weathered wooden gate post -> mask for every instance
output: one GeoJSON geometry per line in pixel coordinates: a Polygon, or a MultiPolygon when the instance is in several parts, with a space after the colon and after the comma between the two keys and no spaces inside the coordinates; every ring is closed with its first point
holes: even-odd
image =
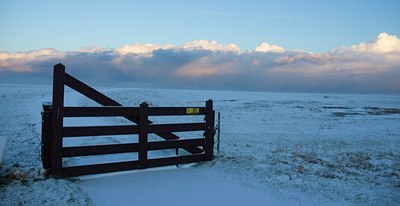
{"type": "Polygon", "coordinates": [[[62,177],[62,146],[63,124],[63,118],[64,96],[64,92],[65,70],[65,66],[61,64],[54,65],[53,80],[53,88],[52,111],[52,118],[51,141],[51,167],[50,171],[51,175],[57,178],[62,177]]]}
{"type": "Polygon", "coordinates": [[[144,102],[140,104],[139,113],[139,150],[138,154],[139,168],[146,168],[147,166],[148,153],[147,149],[148,135],[148,104],[144,102]]]}
{"type": "Polygon", "coordinates": [[[205,160],[208,161],[212,160],[213,158],[213,154],[214,138],[214,134],[213,136],[214,130],[214,117],[213,104],[212,100],[208,100],[206,103],[206,121],[205,140],[205,149],[204,147],[205,153],[205,160]]]}
{"type": "Polygon", "coordinates": [[[51,103],[47,102],[42,104],[42,108],[43,106],[42,119],[42,133],[41,142],[42,140],[41,147],[41,155],[42,165],[44,169],[48,169],[51,168],[51,126],[52,128],[51,120],[52,116],[51,107],[51,103]]]}

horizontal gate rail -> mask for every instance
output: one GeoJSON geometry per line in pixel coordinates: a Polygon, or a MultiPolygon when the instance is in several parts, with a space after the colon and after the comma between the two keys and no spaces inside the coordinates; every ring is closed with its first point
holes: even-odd
{"type": "Polygon", "coordinates": [[[134,134],[138,134],[140,128],[136,125],[130,125],[132,126],[126,125],[128,126],[97,126],[77,127],[64,127],[63,137],[70,137],[91,136],[95,136],[114,135],[121,135],[134,134]]]}
{"type": "MultiPolygon", "coordinates": [[[[106,173],[131,170],[140,169],[139,161],[127,161],[123,162],[119,162],[98,164],[67,167],[63,168],[63,177],[69,177],[85,175],[106,173]]],[[[201,161],[204,161],[204,154],[194,154],[192,155],[175,157],[159,158],[153,159],[149,159],[147,163],[147,168],[157,167],[164,166],[182,164],[193,163],[201,161]]]]}
{"type": "Polygon", "coordinates": [[[49,169],[51,175],[57,178],[102,173],[180,164],[212,160],[214,139],[214,114],[212,100],[207,100],[205,107],[149,107],[147,103],[143,103],[138,107],[125,107],[117,102],[85,84],[66,73],[63,65],[59,64],[54,66],[53,95],[53,104],[44,104],[42,115],[42,158],[43,168],[49,169]],[[138,135],[138,142],[101,145],[75,146],[63,147],[63,138],[94,136],[106,136],[108,135],[138,135]],[[137,153],[137,158],[132,157],[133,161],[115,162],[87,165],[82,165],[65,167],[62,162],[64,158],[100,155],[120,154],[121,153],[137,153]],[[64,127],[63,118],[79,118],[81,117],[124,117],[137,125],[89,126],[68,126],[64,127]],[[102,107],[64,107],[64,84],[104,106],[102,107]],[[149,116],[186,116],[201,115],[205,117],[203,122],[163,124],[155,124],[149,120],[149,116]],[[167,150],[169,149],[183,149],[189,152],[189,155],[157,158],[148,158],[148,151],[167,150]],[[191,132],[193,131],[203,131],[203,138],[180,139],[174,132],[191,132]],[[148,134],[154,134],[164,139],[164,141],[149,141],[148,134]]]}
{"type": "Polygon", "coordinates": [[[184,115],[205,115],[205,108],[203,107],[196,107],[192,108],[182,107],[149,107],[148,115],[151,116],[165,116],[184,115]]]}
{"type": "Polygon", "coordinates": [[[148,133],[164,133],[177,132],[194,131],[198,131],[205,130],[205,123],[186,123],[184,124],[159,124],[149,125],[148,128],[148,133]]]}
{"type": "Polygon", "coordinates": [[[161,150],[168,149],[181,148],[193,146],[204,146],[205,142],[204,138],[194,138],[192,139],[175,140],[165,141],[149,142],[148,145],[148,150],[161,150]]]}
{"type": "Polygon", "coordinates": [[[69,177],[85,175],[96,174],[106,173],[113,172],[130,170],[139,169],[139,165],[138,161],[126,161],[124,162],[108,163],[89,165],[76,166],[63,168],[63,176],[61,177],[69,177]]]}
{"type": "MultiPolygon", "coordinates": [[[[129,126],[130,125],[122,126],[96,126],[74,127],[63,127],[63,137],[70,137],[91,136],[115,135],[138,134],[139,132],[139,127],[135,125],[129,126]]],[[[205,123],[182,123],[178,124],[154,124],[148,126],[148,133],[162,133],[177,132],[194,131],[198,131],[205,130],[205,123]]]]}
{"type": "Polygon", "coordinates": [[[70,147],[65,147],[62,149],[62,153],[63,157],[70,157],[85,156],[100,155],[111,154],[124,153],[133,152],[137,152],[139,147],[138,143],[127,143],[123,144],[119,144],[99,145],[82,146],[70,147]]]}
{"type": "MultiPolygon", "coordinates": [[[[110,106],[105,106],[103,107],[64,107],[64,117],[91,117],[112,116],[133,117],[137,117],[139,114],[139,108],[137,107],[110,106]]],[[[148,116],[168,116],[201,115],[205,115],[205,107],[196,107],[192,108],[182,107],[149,107],[148,116]],[[188,109],[195,111],[193,112],[188,112],[188,109]]]]}
{"type": "MultiPolygon", "coordinates": [[[[125,143],[123,144],[96,145],[85,146],[67,147],[62,148],[62,153],[63,157],[71,157],[84,156],[101,155],[122,153],[139,152],[139,143],[125,143]]],[[[170,149],[181,148],[191,146],[204,146],[205,142],[204,138],[194,138],[192,139],[172,140],[168,141],[164,141],[148,142],[147,145],[147,151],[158,150],[170,149]]]]}

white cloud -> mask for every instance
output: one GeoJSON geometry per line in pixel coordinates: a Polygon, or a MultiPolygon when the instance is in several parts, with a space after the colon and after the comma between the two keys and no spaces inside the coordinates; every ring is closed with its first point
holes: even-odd
{"type": "Polygon", "coordinates": [[[255,50],[253,51],[258,52],[265,52],[280,53],[284,53],[285,51],[285,49],[277,45],[271,45],[266,42],[264,42],[260,44],[255,48],[255,50]]]}
{"type": "Polygon", "coordinates": [[[15,59],[23,59],[28,60],[38,58],[46,58],[56,56],[60,57],[63,56],[63,53],[54,49],[51,49],[47,48],[45,49],[36,50],[25,52],[20,52],[12,53],[4,52],[0,52],[0,60],[15,59]]]}
{"type": "Polygon", "coordinates": [[[116,50],[117,53],[121,55],[132,54],[150,55],[153,51],[161,49],[171,49],[175,47],[175,46],[167,44],[167,45],[148,44],[142,44],[134,43],[136,44],[129,45],[125,45],[117,49],[116,50]]]}
{"type": "Polygon", "coordinates": [[[326,64],[351,71],[356,71],[358,72],[363,69],[371,71],[371,68],[377,63],[376,70],[381,70],[384,68],[395,66],[400,64],[400,39],[396,36],[385,33],[381,33],[369,43],[362,42],[356,45],[344,46],[331,50],[330,52],[317,54],[313,53],[308,53],[302,52],[297,54],[291,55],[286,54],[274,59],[274,62],[278,64],[295,64],[297,65],[309,63],[309,66],[314,68],[319,65],[326,64]],[[366,66],[367,63],[371,66],[366,66]],[[363,65],[365,66],[358,66],[363,65]]]}
{"type": "Polygon", "coordinates": [[[125,45],[117,49],[116,48],[116,52],[121,55],[132,54],[145,55],[150,56],[152,52],[162,49],[165,50],[206,50],[213,51],[236,52],[240,52],[240,48],[234,44],[230,44],[224,45],[220,44],[215,41],[199,40],[194,40],[186,43],[182,46],[176,46],[169,44],[164,45],[152,44],[140,44],[136,43],[131,45],[125,45]]]}
{"type": "Polygon", "coordinates": [[[386,33],[382,33],[378,35],[378,36],[373,42],[368,45],[368,47],[371,47],[371,50],[381,53],[398,52],[400,52],[400,40],[397,36],[393,35],[390,35],[386,33]]]}
{"type": "Polygon", "coordinates": [[[52,49],[47,48],[45,49],[36,50],[25,52],[18,52],[12,53],[4,52],[0,52],[0,68],[3,68],[4,70],[11,71],[24,72],[28,72],[32,71],[32,67],[31,64],[35,62],[39,62],[54,58],[62,59],[65,55],[65,53],[52,49]]]}
{"type": "Polygon", "coordinates": [[[348,52],[369,53],[382,54],[396,52],[400,52],[400,39],[395,35],[390,35],[384,32],[379,34],[376,38],[369,43],[361,43],[357,45],[353,45],[349,47],[342,47],[335,49],[332,51],[333,53],[348,52]]]}
{"type": "Polygon", "coordinates": [[[191,50],[204,50],[217,51],[236,52],[240,52],[240,48],[236,45],[234,44],[230,44],[224,45],[220,44],[215,41],[200,40],[196,40],[194,41],[188,42],[182,46],[182,49],[191,50]]]}

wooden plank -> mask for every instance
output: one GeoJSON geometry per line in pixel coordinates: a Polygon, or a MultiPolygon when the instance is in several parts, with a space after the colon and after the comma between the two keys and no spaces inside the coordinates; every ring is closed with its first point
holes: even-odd
{"type": "Polygon", "coordinates": [[[131,170],[138,169],[139,167],[138,161],[124,161],[126,162],[108,163],[101,164],[87,165],[79,166],[67,167],[63,168],[63,177],[69,177],[85,175],[94,174],[106,173],[113,172],[131,170]]]}
{"type": "Polygon", "coordinates": [[[153,167],[165,166],[170,165],[184,164],[197,162],[204,161],[205,159],[205,155],[203,154],[192,154],[194,155],[181,156],[173,157],[159,158],[153,159],[149,159],[147,165],[148,168],[153,167]]]}
{"type": "Polygon", "coordinates": [[[111,106],[108,106],[104,107],[64,107],[64,117],[93,117],[112,116],[138,116],[139,112],[138,107],[131,107],[111,106]]]}
{"type": "Polygon", "coordinates": [[[63,157],[69,157],[84,156],[99,155],[112,154],[121,153],[136,152],[140,149],[138,143],[126,143],[125,144],[121,144],[99,145],[83,146],[75,147],[66,147],[62,149],[62,153],[63,157]]]}
{"type": "MultiPolygon", "coordinates": [[[[65,84],[71,88],[84,95],[96,102],[104,106],[123,106],[117,102],[94,89],[75,78],[68,74],[65,74],[65,84]]],[[[157,135],[167,140],[175,139],[179,139],[179,137],[172,133],[154,133],[157,135]]],[[[190,147],[186,148],[182,148],[189,152],[193,154],[202,152],[203,151],[199,148],[194,147],[190,147]]],[[[139,123],[138,117],[134,116],[124,116],[124,117],[133,122],[137,124],[139,123]]],[[[152,124],[152,122],[148,120],[148,124],[152,124]]]]}
{"type": "Polygon", "coordinates": [[[157,150],[170,149],[187,147],[204,146],[205,142],[205,139],[203,138],[198,138],[194,139],[176,140],[164,141],[148,142],[148,150],[157,150]]]}
{"type": "MultiPolygon", "coordinates": [[[[71,177],[85,175],[106,173],[130,170],[139,169],[139,161],[124,161],[126,162],[108,163],[98,164],[78,166],[66,167],[62,170],[63,177],[71,177]]],[[[184,156],[150,159],[148,160],[146,169],[147,168],[172,165],[192,163],[202,161],[206,158],[204,154],[195,154],[193,155],[184,156]]]]}
{"type": "Polygon", "coordinates": [[[148,144],[148,104],[144,102],[140,104],[139,113],[139,152],[138,156],[139,162],[139,167],[142,168],[146,168],[148,157],[147,142],[148,144]]]}
{"type": "Polygon", "coordinates": [[[205,123],[184,123],[180,124],[157,124],[149,125],[148,131],[150,132],[148,133],[164,133],[177,132],[194,131],[198,131],[205,130],[205,123]]]}
{"type": "Polygon", "coordinates": [[[65,68],[63,64],[58,64],[54,66],[53,77],[53,87],[52,108],[53,112],[52,113],[51,144],[51,167],[50,172],[53,177],[58,178],[62,176],[62,155],[61,151],[62,145],[63,123],[64,94],[65,68]]]}
{"type": "Polygon", "coordinates": [[[96,126],[74,127],[64,127],[63,136],[66,137],[73,137],[90,136],[94,136],[115,135],[137,134],[139,133],[139,127],[136,125],[128,125],[124,126],[96,126]]]}
{"type": "MultiPolygon", "coordinates": [[[[126,143],[124,144],[98,145],[83,146],[73,147],[64,147],[62,150],[62,156],[65,157],[88,156],[96,155],[115,154],[119,153],[138,152],[139,150],[139,143],[126,143]]],[[[197,138],[195,139],[176,140],[164,141],[148,142],[148,151],[153,150],[158,150],[180,148],[187,147],[200,146],[204,146],[205,142],[205,138],[197,138]]]]}
{"type": "Polygon", "coordinates": [[[149,116],[164,116],[183,115],[204,115],[205,113],[205,108],[203,107],[193,107],[195,108],[193,109],[198,109],[198,112],[188,112],[189,110],[194,108],[185,107],[150,107],[149,110],[149,116]]]}

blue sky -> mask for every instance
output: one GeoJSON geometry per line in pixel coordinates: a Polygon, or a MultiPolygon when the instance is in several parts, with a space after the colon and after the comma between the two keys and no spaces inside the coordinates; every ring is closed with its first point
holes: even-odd
{"type": "Polygon", "coordinates": [[[0,83],[9,82],[35,83],[42,84],[51,83],[51,70],[54,65],[60,62],[66,65],[67,71],[85,81],[104,83],[137,83],[165,88],[250,90],[274,91],[370,93],[400,93],[400,0],[346,0],[324,1],[315,0],[239,1],[190,1],[186,0],[150,1],[119,1],[84,0],[56,1],[0,0],[0,83]]]}
{"type": "Polygon", "coordinates": [[[82,47],[95,46],[110,48],[117,48],[125,44],[138,43],[170,44],[181,45],[187,42],[200,39],[214,40],[222,44],[234,43],[244,50],[253,50],[260,42],[267,42],[281,46],[287,49],[296,49],[313,52],[324,52],[343,45],[349,45],[369,41],[383,31],[400,37],[400,15],[398,11],[400,7],[400,1],[392,0],[346,0],[324,1],[313,0],[239,1],[183,1],[170,0],[166,1],[93,1],[89,0],[55,1],[3,0],[0,3],[0,50],[9,52],[34,50],[44,48],[52,48],[63,51],[70,50],[76,50],[82,47]]]}

